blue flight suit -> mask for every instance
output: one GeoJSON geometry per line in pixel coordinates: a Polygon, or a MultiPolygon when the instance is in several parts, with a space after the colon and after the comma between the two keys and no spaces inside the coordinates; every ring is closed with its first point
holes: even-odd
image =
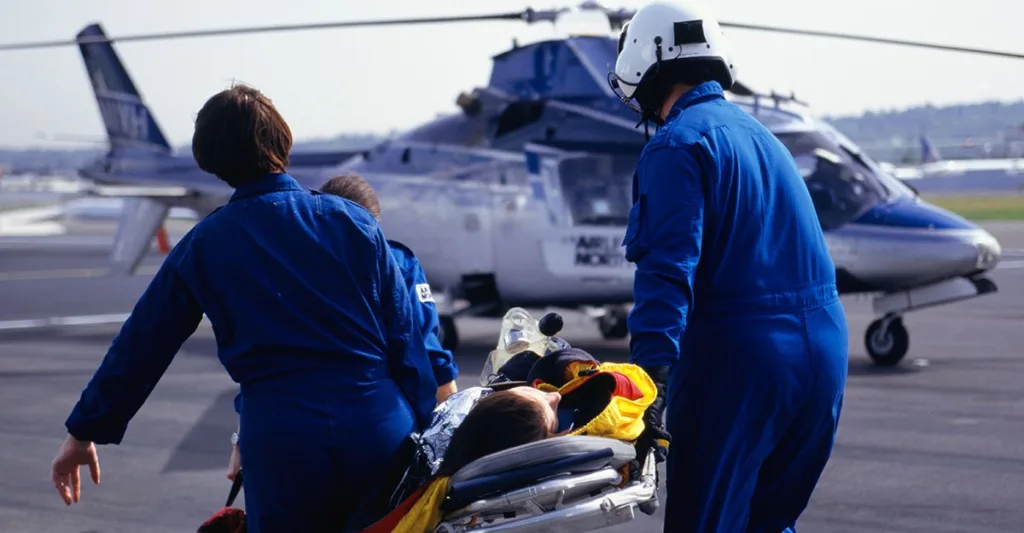
{"type": "Polygon", "coordinates": [[[416,322],[421,331],[427,352],[430,358],[435,379],[438,387],[455,380],[458,376],[458,369],[451,352],[442,347],[439,337],[440,323],[435,303],[425,274],[416,256],[406,245],[394,240],[387,240],[390,248],[402,273],[409,294],[413,301],[413,306],[416,322]]]}
{"type": "Polygon", "coordinates": [[[102,444],[120,442],[128,424],[153,389],[184,341],[195,331],[205,313],[214,329],[220,360],[234,381],[240,383],[244,405],[240,436],[248,529],[251,533],[290,531],[341,531],[362,495],[376,488],[380,472],[390,467],[410,432],[427,427],[435,404],[436,383],[401,272],[373,215],[349,200],[305,190],[288,174],[271,174],[236,189],[229,202],[198,223],[171,251],[123,327],[65,424],[72,436],[102,444]]]}
{"type": "Polygon", "coordinates": [[[665,532],[779,532],[794,528],[830,455],[840,414],[847,371],[848,334],[844,311],[838,297],[834,267],[808,191],[788,150],[762,124],[725,98],[719,82],[705,82],[687,92],[674,104],[663,125],[642,151],[634,178],[632,207],[624,242],[627,259],[636,264],[634,287],[635,305],[628,318],[632,362],[645,367],[672,366],[667,385],[666,428],[673,437],[666,468],[665,532]]]}
{"type": "MultiPolygon", "coordinates": [[[[415,322],[421,333],[433,370],[433,374],[438,387],[455,380],[458,376],[458,368],[451,352],[443,348],[439,339],[439,318],[429,285],[422,267],[411,249],[396,240],[388,240],[389,247],[397,263],[409,295],[413,302],[413,311],[415,322]]],[[[236,412],[241,414],[241,393],[238,393],[234,403],[236,412]]]]}

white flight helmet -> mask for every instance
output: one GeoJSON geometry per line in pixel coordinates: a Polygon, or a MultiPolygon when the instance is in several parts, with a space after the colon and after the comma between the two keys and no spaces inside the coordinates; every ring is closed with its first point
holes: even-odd
{"type": "Polygon", "coordinates": [[[654,1],[638,10],[629,22],[624,25],[619,36],[617,61],[610,82],[613,89],[624,102],[648,120],[657,120],[659,110],[673,83],[685,83],[693,85],[701,81],[717,80],[724,89],[729,89],[734,81],[733,69],[721,29],[717,21],[703,6],[699,0],[654,1]]]}

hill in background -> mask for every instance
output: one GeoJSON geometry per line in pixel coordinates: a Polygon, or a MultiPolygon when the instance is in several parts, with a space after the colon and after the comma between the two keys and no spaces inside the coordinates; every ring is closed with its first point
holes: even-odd
{"type": "Polygon", "coordinates": [[[989,102],[941,107],[929,105],[900,110],[866,112],[858,116],[824,117],[827,121],[860,145],[876,159],[893,162],[918,162],[921,154],[920,137],[925,136],[944,158],[977,158],[1024,157],[1024,100],[1012,103],[989,102]]]}

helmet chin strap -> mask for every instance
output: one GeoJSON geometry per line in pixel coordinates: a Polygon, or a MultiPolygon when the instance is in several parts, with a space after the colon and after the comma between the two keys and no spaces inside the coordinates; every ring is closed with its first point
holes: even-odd
{"type": "Polygon", "coordinates": [[[644,125],[646,142],[650,140],[649,127],[650,123],[654,123],[656,127],[656,133],[664,123],[661,116],[660,109],[654,110],[653,108],[643,108],[641,121],[637,126],[641,123],[644,125]]]}
{"type": "Polygon", "coordinates": [[[642,124],[644,127],[645,138],[645,142],[649,142],[651,137],[649,132],[649,128],[650,122],[654,121],[656,125],[656,133],[662,124],[660,120],[656,121],[646,118],[642,118],[640,122],[637,123],[635,127],[638,127],[642,124]]]}

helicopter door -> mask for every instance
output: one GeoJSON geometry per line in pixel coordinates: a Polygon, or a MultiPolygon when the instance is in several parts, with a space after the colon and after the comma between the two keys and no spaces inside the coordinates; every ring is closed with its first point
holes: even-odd
{"type": "Polygon", "coordinates": [[[458,265],[461,276],[494,273],[493,215],[492,208],[493,203],[492,192],[498,181],[498,174],[495,168],[476,168],[467,169],[448,177],[445,189],[446,199],[438,207],[446,212],[444,216],[447,222],[447,234],[454,245],[449,248],[451,254],[443,260],[458,265]]]}
{"type": "Polygon", "coordinates": [[[495,256],[499,270],[508,274],[498,278],[499,289],[503,294],[507,291],[542,299],[554,294],[575,299],[599,296],[602,291],[595,291],[594,283],[617,285],[624,281],[627,293],[631,289],[632,270],[624,259],[621,243],[626,225],[585,217],[574,217],[573,198],[586,194],[581,190],[567,189],[564,170],[590,168],[592,163],[605,156],[578,152],[564,152],[541,146],[527,145],[525,151],[527,173],[519,187],[509,187],[507,192],[498,195],[495,214],[497,233],[495,256]]]}

